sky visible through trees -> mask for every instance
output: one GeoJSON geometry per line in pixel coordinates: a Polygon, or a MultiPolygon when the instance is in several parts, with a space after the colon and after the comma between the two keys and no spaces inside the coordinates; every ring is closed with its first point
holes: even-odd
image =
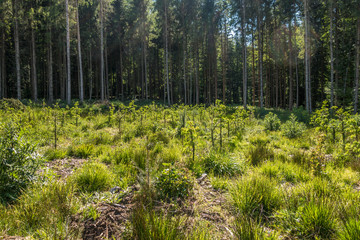
{"type": "Polygon", "coordinates": [[[142,99],[159,100],[169,104],[214,104],[218,98],[227,104],[238,104],[265,107],[291,108],[302,106],[310,112],[326,99],[332,105],[352,107],[356,113],[358,109],[360,22],[360,1],[353,0],[190,0],[3,0],[0,5],[0,98],[43,99],[51,103],[56,99],[66,100],[69,104],[74,98],[83,101],[89,99],[142,99]]]}

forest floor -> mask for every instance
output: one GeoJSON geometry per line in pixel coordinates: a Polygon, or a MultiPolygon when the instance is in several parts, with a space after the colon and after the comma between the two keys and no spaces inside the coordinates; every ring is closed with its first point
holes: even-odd
{"type": "Polygon", "coordinates": [[[330,113],[330,107],[324,106],[311,115],[302,109],[296,109],[292,112],[275,109],[244,108],[219,104],[211,107],[197,106],[176,106],[169,108],[154,104],[139,106],[132,102],[125,105],[119,102],[112,102],[67,106],[60,105],[50,106],[37,105],[27,106],[9,101],[4,108],[0,107],[0,164],[5,170],[0,173],[0,179],[5,179],[7,188],[0,188],[0,239],[201,239],[360,239],[360,141],[360,117],[340,110],[330,113]],[[12,163],[2,165],[5,160],[12,163]]]}

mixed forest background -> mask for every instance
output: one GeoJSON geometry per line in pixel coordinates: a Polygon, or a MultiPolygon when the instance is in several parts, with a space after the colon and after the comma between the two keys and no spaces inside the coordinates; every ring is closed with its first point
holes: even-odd
{"type": "Polygon", "coordinates": [[[310,112],[326,99],[333,105],[352,107],[357,113],[359,80],[360,10],[360,2],[356,0],[161,0],[1,0],[0,8],[0,98],[45,99],[50,103],[57,99],[62,99],[70,103],[73,98],[82,101],[89,99],[149,99],[163,101],[167,104],[213,104],[219,99],[228,104],[238,104],[268,107],[292,108],[302,106],[310,112]]]}

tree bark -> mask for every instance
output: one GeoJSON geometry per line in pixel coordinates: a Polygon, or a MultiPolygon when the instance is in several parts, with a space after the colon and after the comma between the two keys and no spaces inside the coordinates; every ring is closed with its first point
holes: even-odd
{"type": "Polygon", "coordinates": [[[359,69],[360,53],[359,55],[360,47],[360,19],[358,16],[357,23],[357,30],[356,49],[356,63],[355,81],[354,100],[354,114],[356,114],[358,110],[358,99],[359,81],[359,69]]]}
{"type": "Polygon", "coordinates": [[[36,102],[38,98],[37,79],[36,60],[36,53],[35,40],[35,36],[33,22],[34,21],[30,20],[31,36],[31,44],[32,68],[32,72],[31,70],[32,76],[32,92],[33,100],[36,102]]]}
{"type": "Polygon", "coordinates": [[[252,103],[254,107],[255,105],[256,89],[256,85],[255,80],[256,82],[255,69],[255,39],[255,35],[253,30],[252,32],[252,103]]]}
{"type": "Polygon", "coordinates": [[[292,67],[293,69],[292,62],[292,54],[293,50],[292,41],[292,29],[291,25],[292,19],[290,19],[289,22],[289,109],[292,110],[293,106],[293,80],[292,67]]]}
{"type": "Polygon", "coordinates": [[[15,49],[15,53],[16,69],[16,73],[17,91],[17,98],[20,99],[21,99],[21,86],[20,59],[19,41],[18,24],[18,18],[17,5],[17,0],[13,0],[13,7],[14,15],[13,13],[14,21],[14,33],[15,49]]]}
{"type": "Polygon", "coordinates": [[[263,96],[263,52],[262,33],[262,20],[261,9],[259,6],[258,21],[257,20],[258,28],[258,39],[259,63],[259,70],[260,94],[260,108],[263,108],[263,101],[264,103],[263,96]]]}
{"type": "Polygon", "coordinates": [[[49,86],[48,84],[49,90],[49,96],[48,94],[49,99],[49,103],[53,103],[54,97],[54,93],[53,95],[54,90],[53,89],[53,69],[52,64],[53,60],[52,53],[52,46],[51,33],[52,35],[51,26],[49,29],[49,34],[48,51],[48,80],[49,86]]]}
{"type": "Polygon", "coordinates": [[[246,27],[245,21],[246,11],[245,4],[245,0],[242,0],[242,29],[243,47],[243,104],[244,108],[247,108],[247,55],[246,42],[246,38],[245,25],[246,27]]]}
{"type": "Polygon", "coordinates": [[[67,102],[70,106],[71,102],[71,72],[70,53],[70,39],[69,20],[69,11],[68,0],[65,0],[66,19],[66,45],[67,69],[67,102]]]}
{"type": "Polygon", "coordinates": [[[305,64],[305,87],[306,105],[306,109],[309,113],[310,111],[310,105],[309,86],[309,81],[310,83],[309,74],[309,51],[308,46],[309,48],[308,39],[308,0],[305,0],[304,3],[305,20],[304,18],[305,26],[305,58],[304,56],[305,64]]]}
{"type": "Polygon", "coordinates": [[[333,4],[332,0],[330,0],[330,38],[329,40],[330,44],[330,70],[331,88],[330,86],[331,93],[331,97],[330,106],[332,107],[334,104],[334,66],[333,47],[333,4]]]}
{"type": "Polygon", "coordinates": [[[89,54],[89,97],[90,101],[92,99],[93,87],[93,79],[92,62],[92,50],[90,45],[89,54]]]}
{"type": "Polygon", "coordinates": [[[165,32],[164,30],[165,36],[165,68],[167,91],[168,104],[169,106],[171,105],[170,98],[170,91],[169,80],[168,63],[168,35],[167,30],[168,32],[167,25],[167,20],[168,22],[167,15],[167,9],[166,0],[164,0],[165,14],[165,32]]]}
{"type": "Polygon", "coordinates": [[[77,36],[78,54],[78,60],[79,78],[79,96],[80,102],[83,102],[84,100],[84,85],[83,76],[82,61],[81,44],[80,31],[79,12],[79,5],[78,0],[76,1],[77,7],[76,15],[77,21],[77,36]]]}
{"type": "Polygon", "coordinates": [[[103,0],[100,0],[100,63],[100,85],[101,99],[103,102],[105,98],[104,87],[104,45],[103,20],[103,0]]]}

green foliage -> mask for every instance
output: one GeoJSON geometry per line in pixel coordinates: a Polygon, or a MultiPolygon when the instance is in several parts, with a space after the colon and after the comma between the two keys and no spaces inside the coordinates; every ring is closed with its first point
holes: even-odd
{"type": "Polygon", "coordinates": [[[13,206],[9,207],[6,211],[5,217],[0,220],[0,227],[2,221],[5,222],[5,229],[8,229],[7,235],[33,235],[36,239],[40,239],[43,234],[48,235],[47,239],[60,238],[66,238],[69,233],[66,229],[70,223],[69,218],[76,213],[78,207],[74,192],[74,188],[72,184],[61,181],[52,180],[43,184],[36,184],[27,189],[13,206]]]}
{"type": "Polygon", "coordinates": [[[274,153],[272,149],[267,146],[267,139],[262,139],[261,137],[257,137],[249,141],[253,143],[253,144],[249,146],[248,150],[246,154],[249,161],[251,165],[256,166],[265,161],[271,159],[273,159],[274,155],[274,153]]]}
{"type": "Polygon", "coordinates": [[[106,190],[110,188],[114,182],[115,178],[114,174],[103,164],[94,162],[92,163],[88,163],[84,165],[76,171],[72,177],[72,181],[76,184],[77,188],[82,192],[90,192],[102,191],[106,190]]]}
{"type": "Polygon", "coordinates": [[[158,177],[155,186],[159,194],[160,198],[165,200],[174,199],[178,198],[183,199],[189,196],[193,188],[194,183],[188,170],[172,167],[162,171],[158,177]]]}
{"type": "Polygon", "coordinates": [[[337,222],[334,218],[333,206],[329,203],[323,201],[319,202],[315,202],[311,201],[302,208],[300,209],[299,214],[299,220],[297,226],[298,232],[297,234],[303,239],[331,239],[334,234],[336,230],[337,222]]]}
{"type": "Polygon", "coordinates": [[[291,114],[290,119],[283,124],[281,128],[284,135],[285,136],[289,138],[296,138],[301,136],[306,128],[305,124],[298,122],[296,116],[293,114],[291,114]]]}
{"type": "Polygon", "coordinates": [[[24,138],[24,134],[16,124],[10,123],[1,126],[0,143],[0,202],[8,202],[16,199],[22,189],[24,189],[34,178],[41,161],[35,150],[36,145],[30,143],[24,138]]]}
{"type": "Polygon", "coordinates": [[[232,199],[233,204],[239,213],[247,217],[259,220],[261,219],[265,220],[273,214],[275,210],[277,210],[281,204],[282,201],[280,192],[276,185],[276,182],[264,176],[254,175],[248,175],[250,176],[243,177],[235,183],[235,185],[231,188],[230,192],[232,199]]]}
{"type": "Polygon", "coordinates": [[[277,115],[271,112],[265,116],[264,121],[265,130],[272,131],[276,131],[280,129],[281,123],[281,122],[277,115]]]}
{"type": "Polygon", "coordinates": [[[229,176],[229,177],[240,174],[244,173],[245,169],[244,163],[241,165],[239,161],[237,161],[232,157],[226,154],[211,152],[208,156],[204,158],[203,162],[204,168],[207,173],[212,173],[217,176],[229,176]]]}
{"type": "Polygon", "coordinates": [[[345,222],[345,225],[343,229],[339,234],[339,239],[342,240],[352,240],[359,239],[360,237],[360,220],[355,218],[351,218],[345,222]]]}
{"type": "Polygon", "coordinates": [[[91,144],[83,144],[76,146],[72,146],[72,145],[68,147],[67,152],[67,156],[75,157],[77,158],[81,158],[85,159],[89,157],[94,153],[94,149],[95,149],[93,145],[91,144]]]}
{"type": "Polygon", "coordinates": [[[170,215],[158,214],[153,211],[148,212],[143,209],[142,206],[138,206],[135,210],[132,217],[132,224],[133,228],[132,233],[132,239],[150,240],[154,239],[163,240],[170,240],[185,239],[184,230],[183,232],[184,225],[183,221],[178,217],[173,219],[170,215]]]}
{"type": "Polygon", "coordinates": [[[263,240],[278,239],[278,236],[275,234],[267,234],[261,224],[249,217],[242,215],[236,217],[235,222],[235,235],[237,239],[246,240],[263,240]]]}

